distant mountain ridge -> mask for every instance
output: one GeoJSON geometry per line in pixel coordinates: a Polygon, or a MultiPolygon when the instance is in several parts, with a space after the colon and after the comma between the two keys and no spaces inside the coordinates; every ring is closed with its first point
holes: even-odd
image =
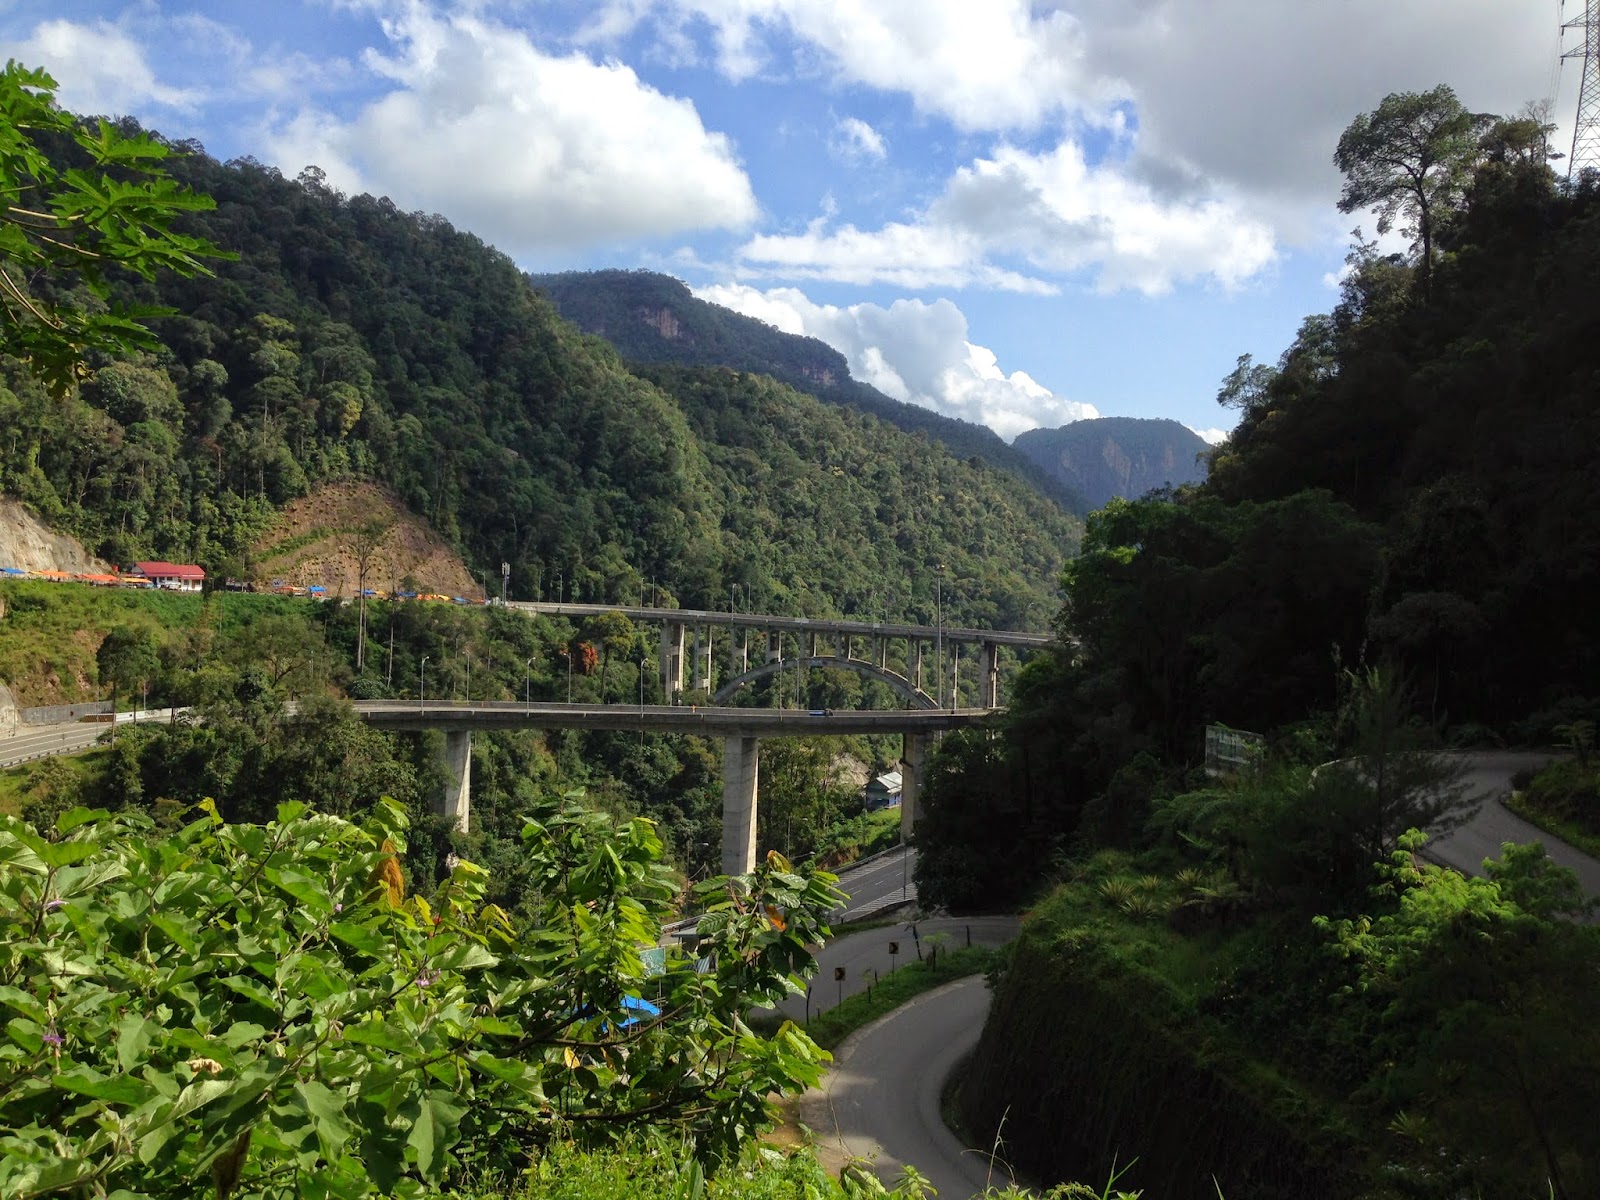
{"type": "Polygon", "coordinates": [[[992,466],[1028,483],[1066,509],[1080,514],[1086,510],[1084,498],[985,427],[892,398],[852,378],[844,355],[817,338],[787,333],[756,319],[695,297],[685,283],[673,277],[650,271],[614,269],[528,276],[531,286],[547,295],[565,319],[611,343],[623,358],[637,363],[719,366],[766,375],[826,402],[869,413],[906,432],[925,435],[959,458],[979,457],[992,466]]]}
{"type": "Polygon", "coordinates": [[[1012,447],[1051,475],[1061,486],[1082,494],[1091,509],[1098,509],[1114,497],[1134,499],[1154,489],[1205,480],[1207,472],[1201,454],[1209,448],[1206,442],[1181,422],[1159,418],[1104,417],[1079,421],[1056,429],[1036,429],[1019,435],[1012,447]]]}

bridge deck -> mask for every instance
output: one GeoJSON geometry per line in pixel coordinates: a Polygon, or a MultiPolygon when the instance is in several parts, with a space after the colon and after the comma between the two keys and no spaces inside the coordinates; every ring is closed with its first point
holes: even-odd
{"type": "Polygon", "coordinates": [[[440,729],[458,731],[525,728],[580,729],[690,733],[711,736],[772,737],[867,733],[928,733],[973,726],[994,715],[992,709],[832,710],[821,716],[805,709],[521,703],[512,701],[467,703],[430,700],[419,701],[363,701],[355,705],[360,716],[372,726],[398,730],[440,729]]]}
{"type": "Polygon", "coordinates": [[[593,604],[511,601],[506,607],[531,613],[573,618],[583,618],[616,611],[635,621],[717,625],[790,633],[838,634],[913,639],[932,642],[942,637],[946,642],[983,643],[1029,648],[1045,647],[1054,641],[1053,634],[975,629],[954,626],[938,627],[886,622],[780,616],[765,614],[593,604]]]}

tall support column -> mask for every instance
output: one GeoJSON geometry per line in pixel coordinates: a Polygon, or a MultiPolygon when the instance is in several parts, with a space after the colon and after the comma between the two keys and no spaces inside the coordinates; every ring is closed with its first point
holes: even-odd
{"type": "Polygon", "coordinates": [[[999,708],[999,679],[998,648],[995,643],[986,642],[981,645],[980,674],[980,702],[982,706],[990,709],[999,708]]]}
{"type": "Polygon", "coordinates": [[[693,661],[692,686],[696,691],[708,689],[710,634],[709,628],[702,626],[696,626],[693,635],[692,657],[693,661]]]}
{"type": "Polygon", "coordinates": [[[949,643],[949,706],[952,710],[959,707],[959,671],[960,643],[949,643]]]}
{"type": "Polygon", "coordinates": [[[470,730],[445,732],[445,783],[438,814],[453,821],[454,828],[463,833],[469,832],[470,820],[470,787],[472,736],[470,730]]]}
{"type": "Polygon", "coordinates": [[[663,626],[660,659],[661,679],[663,694],[668,703],[673,703],[684,690],[685,627],[682,623],[667,621],[663,626]]]}
{"type": "Polygon", "coordinates": [[[848,634],[840,633],[835,638],[836,650],[836,656],[842,660],[848,661],[851,657],[851,640],[848,634]]]}
{"type": "Polygon", "coordinates": [[[903,841],[911,841],[915,824],[920,816],[924,766],[929,742],[929,735],[908,733],[903,735],[903,751],[900,765],[902,777],[901,830],[903,841]]]}
{"type": "Polygon", "coordinates": [[[806,634],[807,653],[805,657],[812,658],[818,657],[818,635],[813,632],[806,634]]]}
{"type": "Polygon", "coordinates": [[[924,647],[922,642],[912,639],[908,643],[908,667],[913,684],[918,691],[924,691],[924,647]]]}
{"type": "Polygon", "coordinates": [[[883,637],[875,637],[873,641],[872,656],[875,663],[880,670],[886,671],[888,667],[888,639],[883,637]]]}
{"type": "Polygon", "coordinates": [[[730,875],[744,874],[754,870],[756,859],[757,802],[759,765],[759,738],[736,736],[724,738],[723,791],[722,873],[730,875]]]}
{"type": "Polygon", "coordinates": [[[749,632],[747,628],[731,628],[729,635],[729,652],[730,678],[740,675],[748,670],[749,632]]]}
{"type": "Polygon", "coordinates": [[[781,632],[773,631],[768,631],[766,635],[766,663],[772,663],[782,659],[782,637],[781,632]]]}

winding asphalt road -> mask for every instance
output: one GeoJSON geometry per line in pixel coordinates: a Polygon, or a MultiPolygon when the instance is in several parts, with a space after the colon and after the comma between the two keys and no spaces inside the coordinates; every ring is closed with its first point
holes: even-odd
{"type": "MultiPolygon", "coordinates": [[[[893,1184],[903,1164],[912,1163],[938,1188],[940,1200],[962,1200],[982,1193],[989,1182],[1005,1183],[1006,1173],[981,1153],[964,1147],[943,1123],[940,1107],[945,1079],[977,1044],[990,1002],[984,980],[974,977],[929,992],[853,1035],[835,1053],[835,1064],[820,1087],[801,1100],[801,1120],[817,1135],[819,1155],[835,1171],[851,1160],[865,1160],[885,1183],[893,1184]]],[[[1600,897],[1600,862],[1512,814],[1503,804],[1515,772],[1549,761],[1549,753],[1511,752],[1463,753],[1469,795],[1481,803],[1464,825],[1428,844],[1429,857],[1466,873],[1483,874],[1483,860],[1500,856],[1503,842],[1541,842],[1555,861],[1574,870],[1587,894],[1600,897]]],[[[904,930],[893,927],[845,938],[824,950],[828,964],[844,963],[853,982],[859,970],[872,966],[887,936],[908,937],[904,930]]],[[[813,990],[831,989],[831,969],[823,969],[813,990]]],[[[947,927],[939,921],[921,921],[919,931],[947,927]]]]}
{"type": "Polygon", "coordinates": [[[1502,843],[1541,842],[1553,861],[1576,872],[1581,886],[1590,897],[1600,897],[1600,862],[1507,810],[1502,801],[1510,795],[1512,775],[1522,769],[1536,769],[1554,757],[1549,753],[1505,751],[1466,752],[1456,756],[1464,764],[1469,794],[1481,801],[1475,815],[1461,827],[1428,843],[1426,854],[1430,858],[1468,874],[1483,875],[1483,860],[1500,857],[1502,843]]]}
{"type": "Polygon", "coordinates": [[[1003,1185],[1009,1178],[1002,1166],[991,1167],[987,1156],[964,1147],[944,1123],[940,1107],[943,1085],[956,1066],[977,1044],[991,1000],[984,978],[975,975],[924,994],[849,1037],[835,1053],[835,1064],[820,1087],[801,1098],[801,1120],[816,1135],[818,1155],[832,1172],[852,1160],[865,1162],[884,1183],[893,1186],[905,1164],[914,1165],[935,1187],[940,1200],[963,1200],[982,1193],[990,1182],[1003,1185]]]}

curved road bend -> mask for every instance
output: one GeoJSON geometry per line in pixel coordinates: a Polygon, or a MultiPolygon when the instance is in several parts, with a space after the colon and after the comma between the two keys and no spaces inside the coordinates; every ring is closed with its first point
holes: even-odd
{"type": "Polygon", "coordinates": [[[929,918],[916,921],[916,938],[912,933],[909,919],[826,943],[816,954],[818,970],[811,983],[810,996],[789,996],[776,1007],[784,1016],[799,1022],[830,1008],[916,959],[918,937],[925,956],[934,945],[942,950],[959,948],[967,944],[1000,946],[1014,939],[1021,925],[1018,916],[962,918],[929,918]],[[835,970],[842,967],[846,973],[843,981],[835,981],[835,970]],[[891,943],[897,943],[898,954],[890,955],[891,943]]]}
{"type": "Polygon", "coordinates": [[[940,1200],[963,1200],[982,1193],[988,1184],[1009,1181],[1003,1167],[991,1167],[987,1156],[964,1147],[944,1124],[940,1104],[945,1079],[978,1042],[991,999],[984,978],[975,975],[927,992],[849,1037],[835,1053],[835,1063],[820,1088],[806,1093],[800,1103],[801,1119],[817,1138],[819,1158],[834,1173],[850,1159],[865,1160],[881,1180],[891,1186],[906,1163],[915,1166],[935,1187],[940,1200]]]}
{"type": "Polygon", "coordinates": [[[1465,763],[1469,795],[1482,801],[1473,817],[1460,828],[1427,843],[1426,856],[1468,874],[1482,875],[1484,859],[1501,857],[1501,843],[1541,842],[1552,860],[1575,871],[1586,894],[1600,898],[1600,861],[1520,818],[1505,807],[1502,801],[1510,794],[1512,776],[1519,770],[1539,767],[1556,756],[1549,753],[1506,751],[1467,752],[1454,756],[1465,763]]]}

